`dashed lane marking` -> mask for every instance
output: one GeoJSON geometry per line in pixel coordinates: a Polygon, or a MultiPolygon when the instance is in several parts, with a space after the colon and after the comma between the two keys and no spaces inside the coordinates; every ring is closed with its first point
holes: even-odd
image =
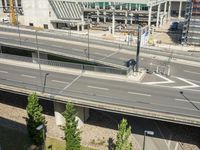
{"type": "Polygon", "coordinates": [[[23,77],[32,78],[33,78],[33,79],[37,77],[35,76],[27,75],[25,74],[20,75],[23,77]]]}
{"type": "MultiPolygon", "coordinates": [[[[189,101],[184,99],[174,99],[177,101],[188,102],[189,104],[189,101]]],[[[200,101],[190,101],[193,103],[200,104],[200,101]]]]}
{"type": "Polygon", "coordinates": [[[4,73],[7,74],[9,72],[0,70],[0,73],[4,73]]]}
{"type": "Polygon", "coordinates": [[[150,97],[151,95],[150,94],[140,93],[132,92],[128,92],[128,94],[137,95],[141,96],[145,96],[150,97]]]}
{"type": "Polygon", "coordinates": [[[50,80],[53,82],[65,84],[69,84],[69,82],[56,80],[50,80]]]}
{"type": "Polygon", "coordinates": [[[98,89],[101,90],[108,91],[109,89],[108,88],[100,87],[93,86],[89,85],[88,88],[98,89]]]}

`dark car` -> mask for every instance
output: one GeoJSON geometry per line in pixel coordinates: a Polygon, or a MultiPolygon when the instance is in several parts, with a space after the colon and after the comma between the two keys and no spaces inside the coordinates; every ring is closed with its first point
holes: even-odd
{"type": "Polygon", "coordinates": [[[126,62],[126,67],[134,67],[136,65],[136,61],[133,59],[131,59],[126,62]]]}
{"type": "Polygon", "coordinates": [[[176,22],[173,22],[171,26],[170,25],[170,30],[174,31],[178,30],[178,24],[180,23],[176,22]]]}

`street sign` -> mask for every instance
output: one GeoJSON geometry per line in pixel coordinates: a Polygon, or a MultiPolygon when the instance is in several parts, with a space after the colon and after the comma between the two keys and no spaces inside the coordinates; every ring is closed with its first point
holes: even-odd
{"type": "Polygon", "coordinates": [[[140,30],[140,34],[141,38],[140,36],[141,40],[140,45],[141,47],[146,45],[148,41],[149,37],[149,27],[147,26],[143,26],[145,27],[141,27],[140,30]]]}

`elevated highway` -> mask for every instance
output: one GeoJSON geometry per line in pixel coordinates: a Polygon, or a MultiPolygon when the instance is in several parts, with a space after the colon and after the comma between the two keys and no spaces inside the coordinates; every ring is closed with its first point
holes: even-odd
{"type": "MultiPolygon", "coordinates": [[[[116,43],[105,41],[100,40],[95,37],[91,36],[89,40],[89,52],[88,49],[88,42],[87,35],[81,34],[75,34],[66,32],[60,33],[55,32],[37,31],[38,42],[36,42],[36,31],[32,30],[23,29],[17,30],[17,28],[12,28],[0,27],[0,43],[4,45],[25,48],[26,50],[37,51],[37,45],[40,52],[63,57],[68,57],[85,61],[93,62],[114,67],[121,68],[125,69],[125,62],[134,57],[135,59],[136,47],[128,46],[123,43],[116,43]]],[[[155,56],[160,56],[155,59],[160,59],[162,63],[170,60],[171,62],[178,63],[178,61],[173,61],[173,59],[171,58],[192,61],[200,61],[198,52],[190,57],[191,53],[174,50],[169,51],[168,49],[161,49],[141,48],[141,56],[146,59],[141,60],[142,66],[146,68],[146,63],[144,66],[143,62],[150,58],[151,59],[155,56]]]]}
{"type": "Polygon", "coordinates": [[[6,63],[7,60],[1,59],[0,72],[0,87],[2,90],[24,94],[28,94],[34,91],[41,97],[57,102],[66,103],[64,102],[70,101],[77,105],[82,107],[98,109],[115,112],[153,119],[161,120],[195,126],[200,126],[200,94],[199,90],[187,89],[179,89],[172,87],[157,86],[140,83],[136,83],[128,81],[117,81],[119,80],[101,78],[97,75],[92,77],[85,75],[84,71],[79,70],[79,73],[75,74],[68,71],[60,71],[59,67],[51,67],[52,69],[47,69],[46,66],[42,66],[41,77],[39,71],[38,64],[28,63],[24,64],[24,62],[12,63],[10,62],[6,63]],[[46,77],[46,86],[43,85],[46,73],[50,74],[46,77]]]}

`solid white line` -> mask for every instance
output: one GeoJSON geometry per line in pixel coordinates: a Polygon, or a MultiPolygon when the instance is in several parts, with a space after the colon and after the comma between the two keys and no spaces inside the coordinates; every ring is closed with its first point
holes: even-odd
{"type": "Polygon", "coordinates": [[[102,56],[107,56],[107,54],[104,54],[96,52],[93,54],[96,54],[102,56]]]}
{"type": "Polygon", "coordinates": [[[90,88],[102,90],[108,91],[110,89],[101,87],[90,86],[89,84],[88,88],[90,88]]]}
{"type": "MultiPolygon", "coordinates": [[[[188,102],[189,104],[189,101],[184,99],[174,99],[177,101],[188,102]]],[[[190,102],[200,104],[200,102],[198,101],[192,101],[190,102]]]]}
{"type": "Polygon", "coordinates": [[[56,80],[52,80],[52,82],[61,83],[65,84],[69,84],[69,82],[62,81],[56,80]]]}
{"type": "Polygon", "coordinates": [[[21,76],[29,78],[37,78],[34,76],[22,74],[21,76]]]}
{"type": "Polygon", "coordinates": [[[200,86],[189,81],[183,78],[177,77],[176,78],[178,79],[191,85],[185,86],[173,86],[173,88],[183,89],[186,88],[193,88],[200,87],[200,86]]]}
{"type": "Polygon", "coordinates": [[[59,48],[65,48],[63,46],[55,45],[51,45],[51,46],[59,48]]]}
{"type": "Polygon", "coordinates": [[[127,58],[120,57],[119,59],[122,60],[127,60],[127,58]]]}
{"type": "Polygon", "coordinates": [[[120,52],[120,50],[117,51],[112,53],[108,55],[101,59],[99,60],[101,61],[114,55],[120,52]]]}
{"type": "Polygon", "coordinates": [[[185,72],[195,74],[200,75],[200,72],[196,72],[185,70],[183,71],[185,72]]]}
{"type": "Polygon", "coordinates": [[[153,73],[155,75],[167,81],[152,82],[145,82],[142,84],[151,85],[162,84],[173,83],[175,82],[161,75],[153,73]]]}
{"type": "Polygon", "coordinates": [[[70,83],[62,89],[59,93],[60,94],[65,90],[68,88],[75,82],[82,76],[82,72],[80,75],[75,78],[75,79],[70,82],[72,83],[70,83]]]}
{"type": "Polygon", "coordinates": [[[192,82],[195,82],[200,83],[200,81],[196,80],[188,79],[186,79],[192,82]]]}
{"type": "Polygon", "coordinates": [[[127,93],[130,94],[143,96],[147,96],[150,97],[152,95],[142,93],[130,92],[127,93]]]}
{"type": "Polygon", "coordinates": [[[9,72],[5,71],[0,71],[0,73],[4,73],[7,74],[9,72]]]}

